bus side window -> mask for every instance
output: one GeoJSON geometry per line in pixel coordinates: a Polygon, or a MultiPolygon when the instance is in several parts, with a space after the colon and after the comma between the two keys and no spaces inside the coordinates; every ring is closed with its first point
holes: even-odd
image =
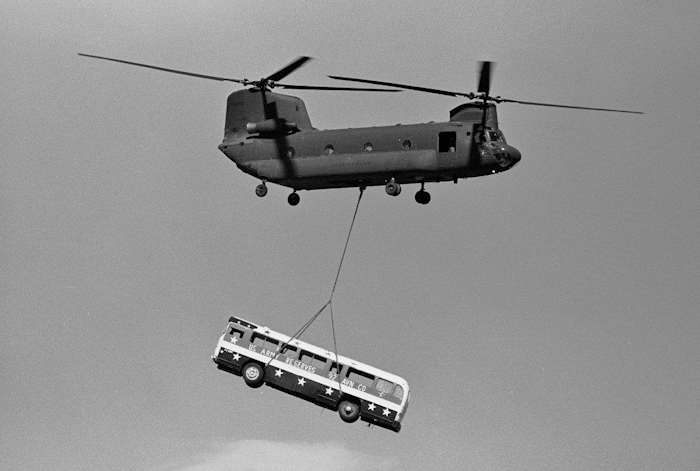
{"type": "Polygon", "coordinates": [[[362,384],[369,387],[373,385],[375,378],[374,376],[368,373],[353,368],[348,371],[347,379],[353,382],[362,384]]]}
{"type": "Polygon", "coordinates": [[[243,332],[239,330],[234,327],[230,327],[228,331],[228,335],[229,335],[233,338],[239,338],[239,339],[243,337],[243,332]]]}
{"type": "Polygon", "coordinates": [[[284,346],[281,353],[286,356],[290,358],[296,358],[297,356],[297,347],[296,347],[288,345],[284,346]]]}
{"type": "Polygon", "coordinates": [[[314,366],[315,368],[322,369],[326,368],[326,359],[320,356],[311,353],[306,351],[302,351],[300,356],[300,360],[307,365],[314,366]]]}
{"type": "Polygon", "coordinates": [[[279,345],[279,341],[276,340],[257,333],[254,333],[252,337],[251,343],[262,348],[267,350],[276,351],[279,345]]]}
{"type": "Polygon", "coordinates": [[[404,392],[402,386],[398,385],[397,384],[393,394],[396,397],[399,399],[403,399],[404,392]]]}
{"type": "Polygon", "coordinates": [[[390,394],[392,390],[394,385],[392,382],[379,378],[377,378],[377,380],[376,389],[385,394],[390,394]]]}
{"type": "Polygon", "coordinates": [[[338,368],[338,363],[334,362],[332,362],[329,369],[329,375],[328,373],[329,378],[333,379],[337,378],[340,373],[345,367],[345,365],[340,364],[340,368],[338,368]]]}

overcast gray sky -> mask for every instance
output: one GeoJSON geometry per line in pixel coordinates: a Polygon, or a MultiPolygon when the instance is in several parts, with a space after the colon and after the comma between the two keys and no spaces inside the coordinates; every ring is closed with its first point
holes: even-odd
{"type": "MultiPolygon", "coordinates": [[[[691,469],[700,463],[699,185],[700,7],[696,1],[262,2],[214,1],[10,2],[0,7],[0,256],[0,445],[1,469],[291,469],[396,470],[691,469]],[[434,200],[427,206],[415,204],[411,185],[394,199],[377,187],[365,192],[333,303],[340,353],[406,377],[412,388],[412,402],[400,433],[341,422],[336,414],[269,388],[250,390],[241,379],[218,371],[209,359],[228,316],[237,315],[291,335],[328,299],[357,196],[356,189],[304,192],[298,207],[286,203],[288,189],[274,186],[263,200],[254,195],[255,181],[220,154],[226,98],[237,86],[82,58],[78,51],[239,79],[264,77],[303,54],[316,58],[287,79],[291,83],[332,85],[327,73],[474,92],[478,60],[497,61],[491,92],[514,99],[645,111],[642,116],[500,104],[500,127],[524,159],[504,175],[428,186],[434,200]]],[[[409,92],[382,95],[300,91],[316,128],[333,128],[447,120],[460,99],[409,92]]],[[[332,347],[329,317],[324,314],[304,338],[320,346],[332,347]]]]}

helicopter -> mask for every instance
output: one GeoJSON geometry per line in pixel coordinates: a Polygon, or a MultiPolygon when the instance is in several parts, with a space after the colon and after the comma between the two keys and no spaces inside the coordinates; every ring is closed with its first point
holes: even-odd
{"type": "Polygon", "coordinates": [[[329,75],[331,79],[392,88],[333,87],[284,84],[279,82],[311,59],[307,56],[300,56],[285,67],[260,80],[237,79],[195,73],[79,52],[79,56],[104,60],[205,79],[238,83],[247,88],[228,95],[223,140],[218,147],[240,170],[261,181],[255,188],[256,196],[263,197],[268,193],[267,183],[272,183],[292,188],[287,202],[294,207],[300,202],[299,191],[336,188],[384,186],[387,195],[398,196],[404,184],[421,184],[415,195],[416,202],[424,205],[430,203],[431,195],[425,189],[426,183],[453,181],[501,173],[514,167],[521,159],[520,151],[508,144],[498,125],[496,104],[505,103],[614,112],[644,114],[636,111],[575,106],[515,100],[489,95],[493,62],[482,62],[478,76],[477,92],[466,93],[373,80],[329,75]],[[402,125],[322,130],[313,127],[303,101],[299,97],[273,92],[274,88],[305,90],[396,92],[408,90],[465,98],[471,101],[451,109],[449,121],[402,125]]]}

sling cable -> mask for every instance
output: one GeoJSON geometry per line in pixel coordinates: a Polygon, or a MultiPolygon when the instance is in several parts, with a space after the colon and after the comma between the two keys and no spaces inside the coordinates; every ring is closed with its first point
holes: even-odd
{"type": "MultiPolygon", "coordinates": [[[[334,282],[329,299],[295,334],[291,336],[289,340],[280,346],[279,351],[282,352],[287,345],[294,339],[298,339],[319,316],[327,308],[329,308],[333,338],[335,359],[336,364],[340,369],[339,357],[337,351],[337,344],[332,305],[333,298],[349,243],[350,237],[354,226],[360,203],[365,187],[361,186],[359,195],[342,254],[334,282]]],[[[341,388],[340,377],[338,374],[338,387],[341,388]]],[[[273,358],[270,358],[266,365],[267,367],[273,358]]]]}

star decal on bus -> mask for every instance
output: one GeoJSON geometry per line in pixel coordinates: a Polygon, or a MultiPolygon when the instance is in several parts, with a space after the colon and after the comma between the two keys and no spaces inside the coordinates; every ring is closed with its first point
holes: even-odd
{"type": "Polygon", "coordinates": [[[390,414],[390,410],[386,408],[384,408],[382,412],[382,415],[385,416],[389,416],[390,414]]]}
{"type": "Polygon", "coordinates": [[[305,379],[300,377],[299,379],[298,377],[298,385],[304,386],[306,381],[305,379]]]}
{"type": "Polygon", "coordinates": [[[328,396],[332,396],[333,392],[333,389],[331,387],[327,387],[325,390],[325,394],[330,395],[328,396]]]}
{"type": "Polygon", "coordinates": [[[232,337],[231,339],[231,343],[236,344],[237,344],[238,338],[239,337],[232,337]]]}
{"type": "Polygon", "coordinates": [[[277,369],[275,372],[275,376],[278,377],[282,377],[283,371],[281,369],[277,369]]]}
{"type": "Polygon", "coordinates": [[[236,353],[234,353],[233,358],[233,360],[238,361],[239,361],[241,357],[240,358],[240,354],[236,353]]]}
{"type": "Polygon", "coordinates": [[[368,408],[370,411],[374,411],[376,407],[377,406],[373,403],[371,403],[368,406],[368,408]]]}

